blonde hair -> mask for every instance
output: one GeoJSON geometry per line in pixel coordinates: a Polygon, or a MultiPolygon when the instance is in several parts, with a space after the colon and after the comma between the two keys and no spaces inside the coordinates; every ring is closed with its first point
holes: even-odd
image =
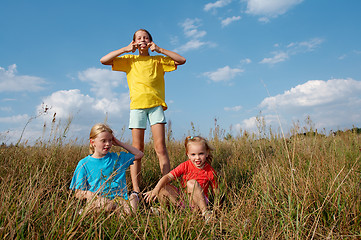
{"type": "MultiPolygon", "coordinates": [[[[112,134],[113,134],[113,132],[111,128],[107,125],[102,123],[96,123],[91,129],[90,133],[89,140],[94,140],[100,133],[104,132],[108,132],[112,134]]],[[[95,150],[93,146],[90,141],[89,146],[89,153],[92,154],[93,154],[95,150]]]]}
{"type": "Polygon", "coordinates": [[[185,142],[186,156],[188,153],[188,146],[193,143],[202,144],[203,144],[206,149],[207,153],[208,151],[208,156],[206,160],[209,164],[211,164],[213,157],[211,153],[212,149],[213,150],[211,146],[209,144],[205,138],[198,136],[187,136],[185,140],[185,142]]]}

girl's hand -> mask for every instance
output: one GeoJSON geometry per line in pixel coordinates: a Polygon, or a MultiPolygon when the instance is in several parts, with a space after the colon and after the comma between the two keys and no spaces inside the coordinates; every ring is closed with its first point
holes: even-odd
{"type": "Polygon", "coordinates": [[[121,146],[121,142],[117,139],[113,136],[115,135],[113,135],[112,142],[114,146],[121,146]]]}
{"type": "Polygon", "coordinates": [[[157,197],[157,196],[153,191],[149,191],[143,194],[144,198],[145,199],[147,203],[151,201],[154,201],[157,197]]]}
{"type": "Polygon", "coordinates": [[[130,52],[134,53],[137,49],[138,48],[137,44],[133,41],[126,47],[125,46],[125,50],[126,52],[130,52]]]}
{"type": "Polygon", "coordinates": [[[148,42],[148,47],[152,52],[157,51],[155,52],[160,53],[160,48],[153,42],[149,43],[148,42]]]}

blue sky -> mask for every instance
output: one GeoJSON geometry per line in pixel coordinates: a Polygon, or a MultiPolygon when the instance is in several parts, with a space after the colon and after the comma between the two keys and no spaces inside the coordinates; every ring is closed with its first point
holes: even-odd
{"type": "Polygon", "coordinates": [[[64,1],[17,1],[3,0],[0,5],[0,141],[8,143],[17,141],[28,120],[32,119],[25,130],[23,139],[31,141],[49,137],[54,113],[56,113],[55,124],[63,127],[68,119],[72,119],[67,139],[87,139],[92,124],[106,120],[119,136],[129,140],[130,132],[127,128],[129,115],[129,96],[125,75],[120,72],[112,72],[109,66],[103,66],[98,60],[109,52],[129,44],[135,31],[143,27],[152,33],[154,42],[160,47],[175,51],[184,56],[188,61],[175,71],[166,74],[166,101],[169,108],[166,112],[167,119],[172,121],[173,136],[179,139],[192,133],[192,122],[196,133],[208,137],[216,119],[222,129],[235,135],[242,131],[257,132],[257,116],[263,116],[267,126],[278,132],[281,125],[285,133],[290,132],[295,123],[305,127],[305,118],[310,115],[314,127],[322,131],[361,127],[361,33],[359,25],[361,21],[361,1],[357,0],[282,0],[156,1],[96,1],[92,0],[64,1]],[[40,114],[44,108],[48,107],[47,114],[40,114]]]}

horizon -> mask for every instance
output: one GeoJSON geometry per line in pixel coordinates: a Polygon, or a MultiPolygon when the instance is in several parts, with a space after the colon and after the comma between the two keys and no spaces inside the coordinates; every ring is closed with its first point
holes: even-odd
{"type": "MultiPolygon", "coordinates": [[[[17,142],[26,126],[23,138],[32,141],[49,135],[53,121],[61,125],[72,119],[67,139],[87,139],[91,127],[96,123],[106,121],[117,134],[124,132],[124,140],[130,141],[132,132],[128,129],[129,111],[129,96],[125,73],[113,71],[99,62],[100,58],[109,52],[129,44],[135,31],[141,28],[147,29],[152,35],[154,42],[160,47],[177,52],[186,58],[187,62],[176,70],[165,74],[167,112],[165,113],[175,139],[181,139],[193,131],[207,138],[214,127],[214,119],[225,132],[235,136],[245,131],[252,133],[258,133],[257,118],[264,118],[265,125],[275,131],[291,132],[294,125],[307,126],[309,118],[315,129],[329,133],[361,126],[361,33],[359,29],[361,1],[351,0],[346,3],[338,0],[324,1],[296,0],[225,0],[198,2],[186,0],[180,3],[163,1],[156,4],[144,1],[135,9],[132,1],[66,1],[50,3],[42,0],[34,2],[4,0],[0,12],[1,31],[0,46],[0,141],[8,144],[17,142]]],[[[148,125],[145,140],[150,138],[148,125]]]]}

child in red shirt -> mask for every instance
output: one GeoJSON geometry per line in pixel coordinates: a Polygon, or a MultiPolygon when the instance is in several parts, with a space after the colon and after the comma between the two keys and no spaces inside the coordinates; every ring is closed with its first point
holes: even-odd
{"type": "Polygon", "coordinates": [[[202,214],[207,222],[213,213],[207,209],[208,201],[208,189],[210,185],[213,189],[217,189],[216,176],[215,171],[210,164],[212,159],[211,149],[207,141],[201,137],[197,136],[195,137],[186,137],[185,144],[186,154],[189,159],[181,164],[166,175],[161,178],[153,190],[148,192],[144,193],[145,199],[148,202],[158,198],[161,203],[164,203],[169,200],[174,204],[179,203],[180,194],[177,188],[168,183],[180,177],[181,177],[181,184],[188,194],[192,208],[201,210],[202,214]]]}

